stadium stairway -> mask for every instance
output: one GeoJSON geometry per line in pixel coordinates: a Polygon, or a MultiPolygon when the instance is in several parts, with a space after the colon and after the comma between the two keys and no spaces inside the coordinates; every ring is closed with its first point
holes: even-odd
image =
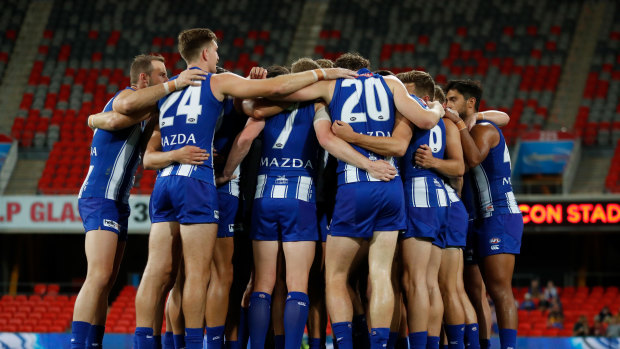
{"type": "Polygon", "coordinates": [[[300,20],[293,38],[292,45],[289,51],[286,63],[290,64],[300,57],[306,57],[311,56],[316,45],[322,25],[322,20],[328,7],[328,2],[319,0],[311,0],[305,2],[304,7],[302,11],[303,15],[300,20]]]}
{"type": "Polygon", "coordinates": [[[52,1],[32,1],[29,6],[15,44],[0,90],[0,109],[2,112],[0,119],[0,132],[6,133],[10,133],[14,118],[17,114],[22,96],[25,90],[33,63],[37,54],[38,46],[43,34],[53,3],[52,1]]]}
{"type": "Polygon", "coordinates": [[[605,180],[611,166],[611,160],[614,153],[614,149],[606,149],[599,147],[587,148],[589,147],[583,147],[580,163],[571,189],[571,193],[602,193],[605,188],[605,180]]]}
{"type": "Polygon", "coordinates": [[[558,130],[564,127],[571,128],[575,119],[581,98],[582,93],[588,76],[589,66],[595,51],[597,41],[590,38],[598,38],[599,31],[604,22],[608,22],[613,20],[613,11],[609,11],[611,15],[606,14],[607,6],[613,4],[605,2],[586,2],[583,6],[577,25],[575,32],[575,36],[572,42],[559,84],[555,99],[551,111],[551,115],[546,125],[546,129],[551,129],[558,130]]]}
{"type": "Polygon", "coordinates": [[[37,186],[46,164],[46,160],[28,159],[19,159],[5,191],[4,195],[33,195],[37,193],[37,186]]]}

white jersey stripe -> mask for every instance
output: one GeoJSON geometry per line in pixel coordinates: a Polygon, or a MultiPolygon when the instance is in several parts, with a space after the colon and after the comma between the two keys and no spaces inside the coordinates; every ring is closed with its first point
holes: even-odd
{"type": "Polygon", "coordinates": [[[266,182],[266,175],[259,175],[257,178],[257,189],[255,194],[255,198],[259,198],[263,197],[263,193],[265,188],[266,182]]]}
{"type": "Polygon", "coordinates": [[[115,160],[111,175],[107,185],[105,197],[112,200],[115,200],[121,185],[121,180],[124,176],[127,170],[127,166],[130,161],[139,137],[141,133],[139,127],[135,127],[128,138],[124,143],[115,160]]]}
{"type": "Polygon", "coordinates": [[[176,175],[181,176],[190,176],[192,168],[192,165],[185,164],[181,164],[178,169],[176,175]]]}
{"type": "Polygon", "coordinates": [[[440,207],[445,207],[449,206],[447,196],[445,191],[440,189],[437,189],[437,200],[440,207]]]}
{"type": "Polygon", "coordinates": [[[94,167],[92,164],[89,168],[87,175],[83,183],[79,193],[78,198],[81,198],[82,194],[88,183],[88,181],[94,167]]]}
{"type": "Polygon", "coordinates": [[[309,201],[310,201],[312,182],[312,178],[310,177],[304,176],[300,176],[298,180],[297,193],[296,198],[300,200],[308,202],[309,201]]]}
{"type": "Polygon", "coordinates": [[[474,179],[476,184],[479,195],[480,201],[480,206],[485,209],[486,212],[485,217],[491,216],[493,208],[493,201],[489,181],[487,175],[482,166],[479,165],[473,168],[474,179]]]}
{"type": "Polygon", "coordinates": [[[414,207],[430,207],[428,196],[428,189],[425,177],[417,177],[413,178],[412,185],[412,189],[414,197],[414,207]]]}

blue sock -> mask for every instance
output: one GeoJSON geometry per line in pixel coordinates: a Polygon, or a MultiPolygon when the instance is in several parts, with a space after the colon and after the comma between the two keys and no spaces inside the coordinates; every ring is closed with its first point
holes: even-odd
{"type": "Polygon", "coordinates": [[[323,348],[322,343],[323,345],[321,338],[310,338],[309,336],[308,341],[309,349],[321,349],[323,348]]]}
{"type": "Polygon", "coordinates": [[[174,346],[175,349],[184,349],[185,347],[185,338],[183,334],[173,334],[173,338],[174,346]]]}
{"type": "Polygon", "coordinates": [[[302,292],[289,292],[286,300],[284,312],[284,322],[285,344],[285,349],[297,349],[301,346],[305,327],[308,318],[309,304],[309,299],[307,294],[302,292]]]}
{"type": "Polygon", "coordinates": [[[423,331],[419,332],[409,333],[409,345],[411,349],[426,349],[427,339],[427,331],[423,331]]]}
{"type": "Polygon", "coordinates": [[[408,337],[398,337],[397,342],[395,348],[398,349],[409,349],[408,337]]]}
{"type": "Polygon", "coordinates": [[[464,334],[465,326],[463,323],[458,325],[444,325],[446,335],[448,340],[448,349],[464,349],[464,334]]]}
{"type": "Polygon", "coordinates": [[[155,335],[153,336],[154,344],[153,348],[156,349],[162,349],[162,336],[160,335],[155,335]]]}
{"type": "Polygon", "coordinates": [[[200,328],[185,328],[185,349],[203,349],[203,336],[204,330],[201,326],[200,328]]]}
{"type": "Polygon", "coordinates": [[[369,336],[367,322],[365,315],[361,314],[362,315],[354,315],[352,323],[353,346],[357,349],[357,348],[364,349],[370,348],[369,336]]]}
{"type": "Polygon", "coordinates": [[[284,349],[285,347],[285,336],[283,335],[274,335],[274,345],[275,349],[284,349]]]}
{"type": "Polygon", "coordinates": [[[390,335],[390,328],[372,328],[370,334],[370,345],[371,349],[382,349],[387,347],[388,342],[390,335]]]}
{"type": "Polygon", "coordinates": [[[226,349],[242,349],[241,343],[238,339],[237,341],[226,341],[225,344],[226,349]]]}
{"type": "Polygon", "coordinates": [[[490,339],[481,339],[479,340],[480,344],[480,348],[483,349],[490,349],[491,347],[490,339]]]}
{"type": "MultiPolygon", "coordinates": [[[[353,349],[353,337],[352,322],[340,322],[338,323],[332,323],[332,330],[335,340],[335,345],[337,345],[338,349],[353,349]]],[[[359,347],[355,347],[356,349],[359,347]]]]}
{"type": "Polygon", "coordinates": [[[429,349],[439,349],[439,344],[440,338],[437,336],[427,336],[427,343],[426,348],[429,349]]]}
{"type": "Polygon", "coordinates": [[[105,326],[99,325],[91,325],[90,328],[87,339],[86,340],[86,348],[102,348],[102,342],[105,330],[105,326]]]}
{"type": "Polygon", "coordinates": [[[91,324],[87,322],[79,321],[73,321],[72,326],[71,349],[81,349],[85,348],[87,338],[89,335],[91,324]]]}
{"type": "Polygon", "coordinates": [[[247,348],[247,345],[249,337],[249,333],[247,330],[248,325],[247,324],[248,319],[247,316],[248,312],[248,308],[241,307],[240,310],[239,326],[238,331],[237,337],[240,344],[242,348],[247,348]]]}
{"type": "Polygon", "coordinates": [[[395,349],[397,340],[398,340],[398,332],[390,332],[388,341],[387,346],[388,349],[395,349]]]}
{"type": "Polygon", "coordinates": [[[252,349],[264,348],[265,344],[265,341],[269,328],[271,312],[270,306],[271,302],[271,298],[270,294],[261,292],[253,292],[250,298],[250,303],[248,311],[248,327],[250,338],[250,344],[252,349]]]}
{"type": "Polygon", "coordinates": [[[499,333],[501,349],[512,349],[516,348],[517,330],[511,329],[500,329],[499,333]]]}
{"type": "Polygon", "coordinates": [[[174,349],[174,343],[173,334],[171,331],[167,331],[164,333],[163,342],[163,349],[174,349]]]}
{"type": "Polygon", "coordinates": [[[219,326],[217,327],[206,327],[206,341],[208,349],[222,349],[224,342],[224,326],[219,326]]]}
{"type": "Polygon", "coordinates": [[[479,337],[479,328],[477,323],[472,323],[474,324],[466,324],[465,329],[464,339],[465,347],[469,349],[480,349],[481,347],[479,337]]]}
{"type": "Polygon", "coordinates": [[[152,349],[154,344],[153,332],[153,328],[143,327],[136,327],[134,338],[134,349],[152,349]]]}

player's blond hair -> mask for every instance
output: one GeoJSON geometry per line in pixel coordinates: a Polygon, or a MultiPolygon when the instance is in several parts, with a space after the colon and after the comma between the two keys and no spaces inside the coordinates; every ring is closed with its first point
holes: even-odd
{"type": "Polygon", "coordinates": [[[188,29],[181,32],[178,37],[178,50],[183,59],[189,64],[195,62],[199,57],[203,49],[217,40],[217,37],[212,30],[205,28],[194,28],[192,29],[188,29]]]}
{"type": "Polygon", "coordinates": [[[321,67],[320,65],[310,58],[306,57],[303,57],[292,63],[291,68],[291,72],[293,73],[302,72],[315,69],[320,69],[321,67]]]}
{"type": "Polygon", "coordinates": [[[420,97],[428,96],[432,98],[434,97],[435,89],[435,83],[431,75],[426,72],[417,70],[413,70],[408,72],[401,72],[395,76],[405,84],[411,83],[415,84],[415,94],[420,97]]]}
{"type": "Polygon", "coordinates": [[[165,64],[165,60],[163,56],[155,54],[140,54],[134,58],[130,68],[130,84],[134,85],[138,82],[140,74],[143,73],[150,75],[153,69],[152,61],[159,61],[165,64]]]}

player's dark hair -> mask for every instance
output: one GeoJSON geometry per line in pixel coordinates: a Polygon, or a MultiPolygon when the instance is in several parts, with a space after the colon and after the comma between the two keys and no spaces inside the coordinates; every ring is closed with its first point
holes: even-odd
{"type": "Polygon", "coordinates": [[[188,29],[181,32],[178,37],[178,50],[182,57],[186,62],[188,64],[192,63],[199,58],[201,51],[208,45],[217,41],[217,37],[210,29],[204,28],[194,28],[192,29],[188,29]]]}
{"type": "Polygon", "coordinates": [[[411,83],[415,84],[415,95],[419,97],[428,96],[433,98],[434,96],[435,83],[431,75],[426,72],[417,70],[411,70],[413,71],[403,72],[396,75],[398,79],[402,81],[404,84],[411,83]]]}
{"type": "Polygon", "coordinates": [[[149,54],[142,54],[135,57],[131,65],[130,72],[130,83],[133,85],[137,83],[139,79],[140,74],[143,73],[150,75],[153,69],[152,61],[159,61],[165,64],[165,60],[163,56],[155,54],[147,55],[149,54]]]}
{"type": "Polygon", "coordinates": [[[396,75],[392,72],[391,71],[382,69],[383,70],[378,70],[373,73],[383,76],[394,76],[396,75]]]}
{"type": "Polygon", "coordinates": [[[216,74],[226,73],[230,72],[228,70],[219,66],[216,66],[216,74]]]}
{"type": "Polygon", "coordinates": [[[464,96],[466,101],[472,97],[476,99],[475,106],[475,111],[478,112],[482,94],[482,87],[480,81],[468,80],[450,80],[445,89],[446,93],[451,90],[455,90],[464,96]]]}
{"type": "Polygon", "coordinates": [[[334,63],[336,67],[348,69],[355,71],[357,71],[360,69],[365,68],[370,69],[370,61],[362,56],[356,52],[351,52],[349,53],[345,53],[338,57],[334,63]]]}
{"type": "Polygon", "coordinates": [[[329,59],[323,58],[322,59],[318,59],[314,61],[322,68],[334,68],[335,66],[333,61],[329,59]]]}
{"type": "Polygon", "coordinates": [[[269,78],[276,77],[276,76],[290,74],[290,72],[286,67],[278,65],[273,65],[266,68],[267,72],[267,76],[265,77],[269,78]]]}
{"type": "Polygon", "coordinates": [[[303,57],[292,63],[291,68],[291,72],[293,73],[302,72],[315,69],[320,69],[321,67],[320,65],[310,58],[304,57],[303,57]]]}

